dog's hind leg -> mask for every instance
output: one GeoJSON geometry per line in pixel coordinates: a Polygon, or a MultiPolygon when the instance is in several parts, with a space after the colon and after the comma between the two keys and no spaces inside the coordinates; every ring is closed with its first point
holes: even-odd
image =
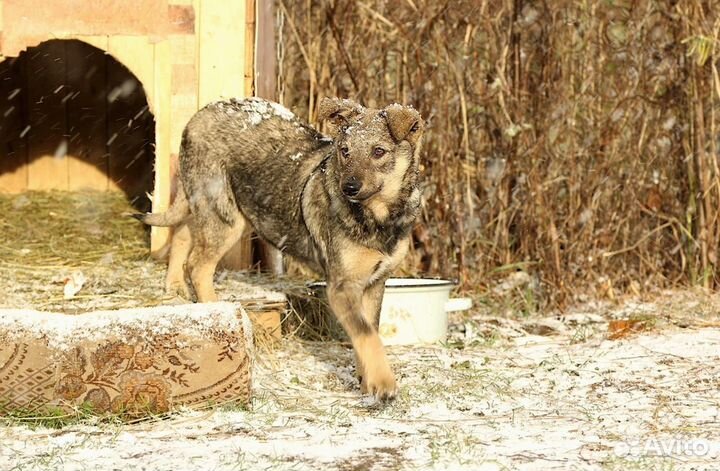
{"type": "Polygon", "coordinates": [[[373,394],[376,398],[384,400],[393,398],[397,393],[397,385],[376,328],[364,313],[363,299],[364,287],[361,283],[341,282],[334,282],[330,280],[328,287],[328,299],[330,306],[351,340],[358,360],[358,368],[362,373],[361,392],[373,394]]]}
{"type": "Polygon", "coordinates": [[[168,269],[166,277],[166,293],[180,296],[186,299],[190,299],[190,293],[185,278],[185,265],[192,246],[192,240],[189,228],[186,223],[176,226],[173,234],[169,257],[168,269]]]}
{"type": "Polygon", "coordinates": [[[187,267],[197,298],[198,302],[210,302],[218,300],[213,285],[213,278],[217,265],[225,253],[237,242],[244,232],[246,224],[243,216],[238,213],[233,225],[229,225],[219,220],[211,221],[205,221],[201,224],[196,221],[191,221],[191,229],[193,240],[187,267]]]}

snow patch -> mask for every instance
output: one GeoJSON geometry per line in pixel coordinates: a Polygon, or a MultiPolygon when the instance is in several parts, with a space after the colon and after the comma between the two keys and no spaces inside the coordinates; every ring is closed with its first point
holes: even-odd
{"type": "Polygon", "coordinates": [[[277,103],[267,101],[259,98],[254,97],[240,100],[234,98],[227,100],[223,100],[212,103],[210,106],[215,108],[230,116],[245,116],[250,126],[256,126],[266,120],[276,117],[286,121],[292,121],[297,118],[292,112],[285,107],[277,103]]]}
{"type": "Polygon", "coordinates": [[[250,324],[238,320],[237,312],[242,309],[239,304],[221,302],[213,303],[126,309],[110,311],[98,311],[77,315],[70,315],[21,309],[0,309],[0,338],[15,340],[25,338],[35,339],[40,338],[46,339],[50,348],[62,351],[67,350],[81,341],[95,342],[111,337],[127,342],[140,336],[149,338],[181,331],[192,336],[205,336],[210,331],[219,329],[228,330],[247,329],[250,324]]]}
{"type": "MultiPolygon", "coordinates": [[[[716,393],[720,371],[720,329],[707,327],[653,331],[615,341],[605,340],[608,319],[636,312],[659,312],[658,304],[629,303],[622,307],[601,304],[558,316],[570,326],[597,324],[596,334],[580,341],[572,329],[548,336],[531,335],[499,339],[492,343],[468,342],[461,348],[434,346],[392,347],[386,349],[400,384],[400,397],[390,404],[378,404],[359,394],[350,347],[336,342],[310,342],[287,339],[273,352],[258,352],[254,386],[255,398],[250,410],[185,411],[159,422],[117,426],[104,424],[74,426],[58,431],[20,426],[0,427],[0,469],[54,467],[68,470],[117,468],[170,470],[243,469],[402,469],[601,469],[609,464],[615,469],[701,468],[720,456],[720,412],[716,393]],[[679,454],[677,444],[702,444],[693,454],[679,454]]],[[[477,333],[494,324],[483,313],[465,321],[478,322],[477,333]]],[[[717,326],[716,314],[708,322],[717,326]]]]}

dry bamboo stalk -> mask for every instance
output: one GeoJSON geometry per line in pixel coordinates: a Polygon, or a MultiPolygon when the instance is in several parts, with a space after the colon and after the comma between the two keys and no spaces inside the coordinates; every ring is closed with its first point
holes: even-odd
{"type": "MultiPolygon", "coordinates": [[[[313,109],[315,96],[333,94],[355,98],[360,89],[368,102],[379,104],[394,99],[415,105],[430,121],[422,160],[426,199],[422,214],[424,240],[433,247],[432,275],[456,276],[463,266],[476,264],[475,273],[468,271],[469,284],[488,285],[496,281],[486,276],[494,267],[527,261],[538,262],[534,269],[548,293],[562,292],[548,302],[563,303],[575,295],[566,286],[591,287],[599,276],[613,278],[614,294],[643,280],[656,280],[663,286],[694,282],[715,265],[714,248],[720,240],[720,173],[712,156],[717,154],[715,106],[720,89],[715,48],[705,69],[695,65],[694,57],[686,58],[687,38],[717,38],[718,13],[693,0],[670,7],[641,0],[630,6],[564,1],[551,5],[506,0],[502,2],[459,0],[450,4],[401,0],[349,2],[344,0],[286,3],[285,44],[292,69],[286,75],[291,106],[313,109]],[[659,202],[642,210],[651,190],[659,195],[659,202]],[[608,259],[598,255],[633,248],[608,259]],[[334,29],[326,24],[329,11],[333,11],[334,29]],[[464,262],[457,263],[458,248],[464,262]]],[[[707,277],[707,285],[716,286],[717,280],[707,277]]]]}

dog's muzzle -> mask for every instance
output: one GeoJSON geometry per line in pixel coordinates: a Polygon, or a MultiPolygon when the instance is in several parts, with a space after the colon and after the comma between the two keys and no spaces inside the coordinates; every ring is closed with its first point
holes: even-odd
{"type": "Polygon", "coordinates": [[[357,178],[353,176],[346,180],[342,186],[342,190],[344,195],[351,198],[357,196],[362,188],[362,184],[357,178]]]}

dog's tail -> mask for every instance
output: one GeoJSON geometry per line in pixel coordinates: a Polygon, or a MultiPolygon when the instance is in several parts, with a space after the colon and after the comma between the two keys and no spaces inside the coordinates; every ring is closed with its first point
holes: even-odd
{"type": "Polygon", "coordinates": [[[174,226],[182,222],[190,213],[189,204],[182,184],[179,180],[176,196],[173,202],[166,212],[160,213],[136,213],[129,215],[148,225],[154,226],[169,227],[174,226]]]}

